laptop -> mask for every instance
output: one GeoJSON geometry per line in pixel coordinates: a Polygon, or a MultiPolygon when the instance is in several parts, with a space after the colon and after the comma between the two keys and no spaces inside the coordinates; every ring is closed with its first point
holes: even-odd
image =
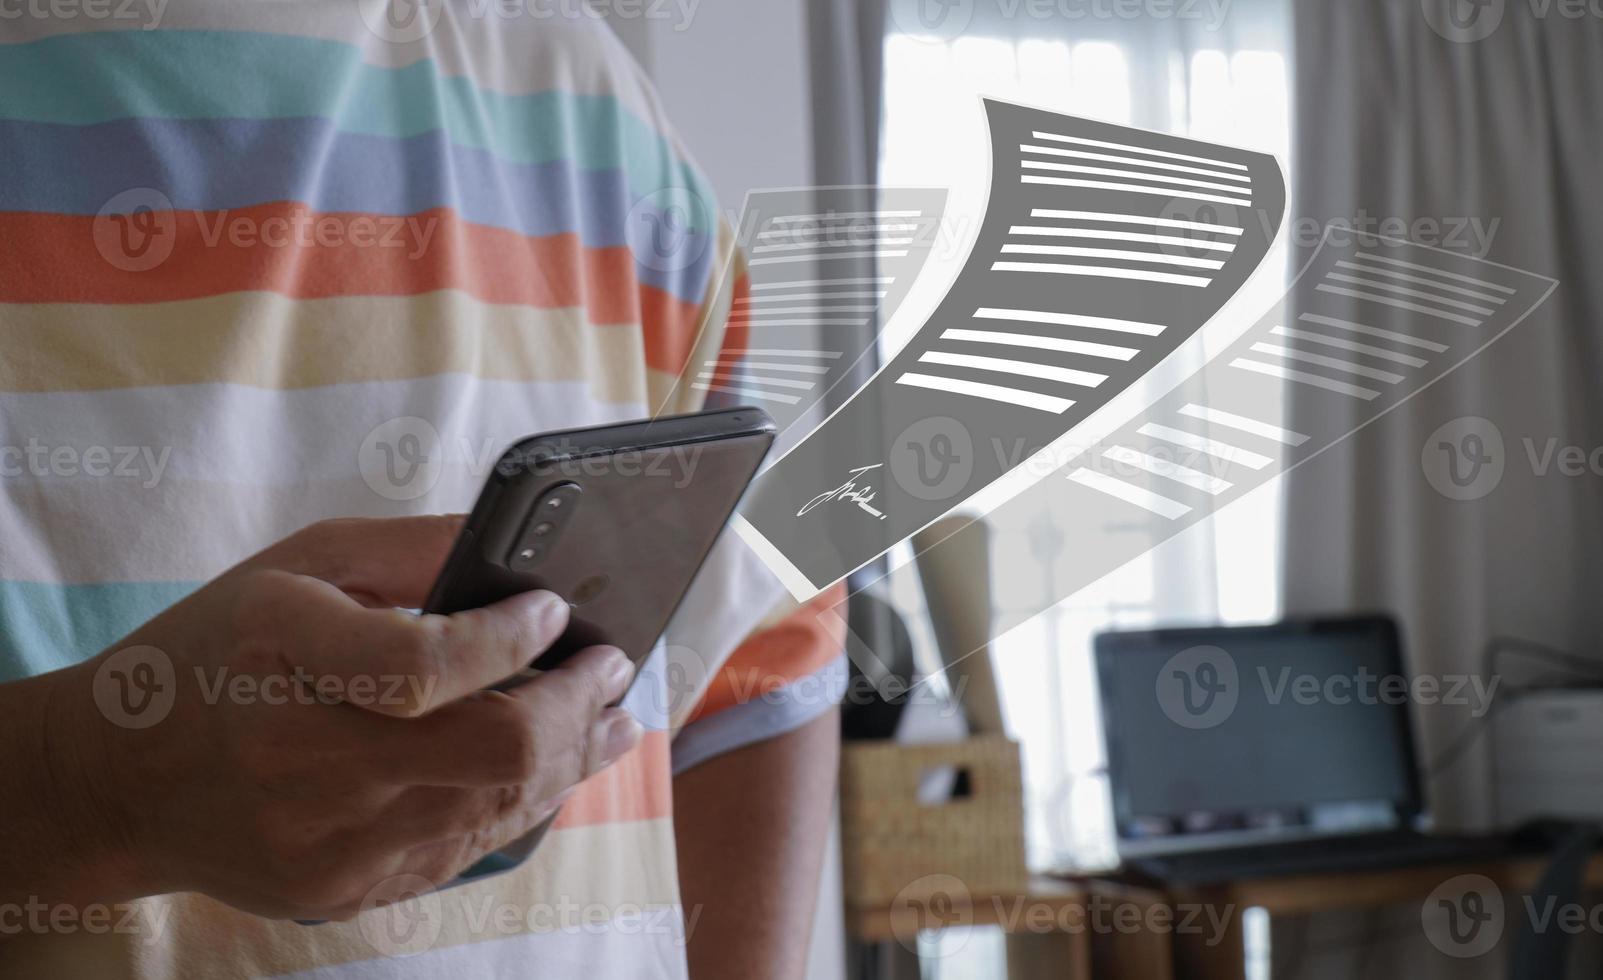
{"type": "Polygon", "coordinates": [[[1507,853],[1506,838],[1442,838],[1421,832],[1425,814],[1409,713],[1414,682],[1405,671],[1397,625],[1384,615],[1293,620],[1267,626],[1164,629],[1099,634],[1094,646],[1118,853],[1133,876],[1178,885],[1197,885],[1283,875],[1372,869],[1488,858],[1507,853]]]}

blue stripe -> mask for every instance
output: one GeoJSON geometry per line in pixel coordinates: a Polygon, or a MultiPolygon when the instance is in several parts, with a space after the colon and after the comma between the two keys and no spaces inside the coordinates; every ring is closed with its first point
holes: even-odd
{"type": "Polygon", "coordinates": [[[797,729],[839,704],[845,693],[850,678],[845,653],[819,670],[751,700],[738,703],[689,724],[679,734],[672,745],[672,766],[675,775],[736,749],[770,739],[797,729]]]}
{"type": "MultiPolygon", "coordinates": [[[[688,187],[705,200],[712,200],[708,183],[651,123],[636,116],[614,96],[571,93],[560,89],[514,95],[479,89],[469,78],[442,75],[431,59],[396,69],[366,64],[357,47],[343,42],[246,31],[95,31],[5,46],[0,61],[0,118],[84,126],[127,119],[330,119],[341,132],[399,139],[439,131],[456,145],[486,150],[511,163],[538,163],[567,160],[580,169],[624,170],[638,198],[666,187],[688,187]]],[[[508,50],[507,57],[528,56],[508,50]]]]}
{"type": "MultiPolygon", "coordinates": [[[[410,215],[436,208],[452,208],[466,220],[537,237],[577,232],[587,248],[629,246],[636,257],[636,278],[693,304],[702,301],[716,252],[706,232],[689,232],[678,253],[688,257],[685,269],[640,254],[651,247],[644,207],[630,215],[635,197],[620,169],[584,170],[563,159],[539,164],[509,163],[484,150],[455,145],[439,132],[396,138],[342,132],[327,119],[128,120],[84,127],[0,120],[0,146],[9,147],[14,164],[0,184],[0,210],[96,215],[112,197],[134,187],[161,191],[177,209],[212,212],[292,200],[320,212],[410,215]]],[[[707,206],[688,188],[678,188],[651,196],[645,203],[660,222],[663,205],[691,218],[691,226],[713,227],[707,206]]]]}
{"type": "Polygon", "coordinates": [[[91,658],[196,589],[198,583],[124,583],[77,585],[61,585],[0,581],[0,661],[0,683],[53,671],[91,658]]]}

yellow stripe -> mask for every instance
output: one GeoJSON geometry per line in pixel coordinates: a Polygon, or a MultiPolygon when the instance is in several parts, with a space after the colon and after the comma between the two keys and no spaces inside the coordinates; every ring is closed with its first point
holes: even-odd
{"type": "MultiPolygon", "coordinates": [[[[7,971],[20,976],[93,976],[105,980],[274,975],[376,959],[384,954],[368,937],[382,934],[384,910],[373,911],[353,921],[309,927],[248,916],[201,895],[185,894],[149,899],[114,909],[106,929],[94,934],[23,934],[6,938],[7,971]],[[122,921],[129,930],[110,929],[122,921]]],[[[417,934],[434,950],[543,932],[586,927],[574,916],[595,915],[605,921],[643,908],[654,911],[675,906],[679,900],[672,857],[674,844],[670,819],[620,825],[575,828],[553,832],[532,859],[514,871],[477,884],[447,890],[417,907],[428,915],[417,934]]]]}
{"type": "Polygon", "coordinates": [[[588,380],[598,401],[644,403],[648,381],[639,325],[592,326],[578,307],[553,310],[484,303],[452,289],[413,297],[349,297],[299,301],[268,292],[246,292],[179,302],[131,305],[71,304],[0,304],[8,356],[0,360],[0,390],[31,392],[226,382],[271,389],[288,389],[362,381],[401,380],[455,372],[502,380],[588,380]]]}

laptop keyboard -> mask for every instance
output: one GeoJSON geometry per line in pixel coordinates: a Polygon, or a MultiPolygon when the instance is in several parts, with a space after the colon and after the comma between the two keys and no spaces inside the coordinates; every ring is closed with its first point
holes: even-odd
{"type": "Polygon", "coordinates": [[[1510,852],[1510,843],[1506,837],[1478,838],[1433,837],[1409,831],[1388,832],[1129,859],[1124,868],[1144,878],[1177,885],[1202,885],[1259,878],[1344,871],[1378,870],[1405,866],[1498,858],[1510,852]]]}

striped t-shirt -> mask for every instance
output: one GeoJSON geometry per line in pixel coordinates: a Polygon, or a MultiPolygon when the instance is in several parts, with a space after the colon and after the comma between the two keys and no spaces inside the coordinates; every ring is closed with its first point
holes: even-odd
{"type": "MultiPolygon", "coordinates": [[[[724,322],[742,283],[704,179],[675,141],[650,86],[605,27],[586,14],[533,17],[538,5],[350,0],[174,0],[149,4],[28,5],[0,23],[0,611],[0,682],[85,660],[248,554],[320,518],[464,511],[502,447],[529,433],[700,408],[681,376],[692,361],[739,358],[743,337],[724,322]]],[[[0,936],[0,968],[36,976],[493,976],[680,977],[686,972],[671,815],[671,771],[812,718],[828,703],[815,686],[839,675],[839,637],[802,612],[730,653],[780,597],[770,575],[726,535],[627,701],[649,730],[638,750],[579,789],[536,856],[516,871],[422,899],[406,916],[370,912],[349,923],[308,926],[252,918],[199,895],[171,895],[118,906],[101,926],[0,936]]]]}

